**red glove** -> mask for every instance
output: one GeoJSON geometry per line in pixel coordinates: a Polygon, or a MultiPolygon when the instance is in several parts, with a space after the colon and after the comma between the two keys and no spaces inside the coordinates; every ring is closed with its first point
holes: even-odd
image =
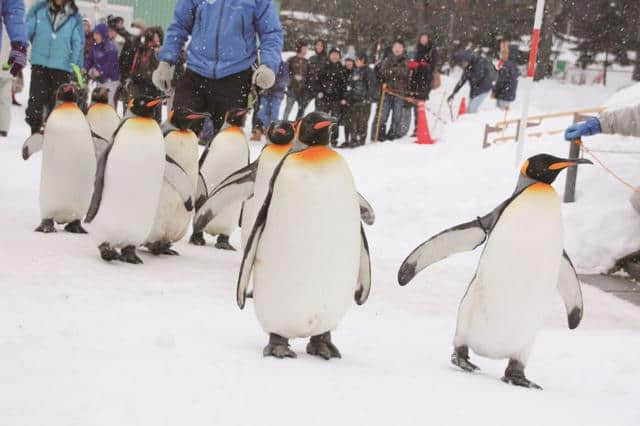
{"type": "Polygon", "coordinates": [[[407,67],[412,70],[416,69],[420,66],[419,62],[414,60],[411,60],[407,62],[407,67]]]}

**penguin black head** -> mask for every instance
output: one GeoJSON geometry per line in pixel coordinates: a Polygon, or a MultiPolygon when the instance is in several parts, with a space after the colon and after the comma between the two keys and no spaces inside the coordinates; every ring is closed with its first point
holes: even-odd
{"type": "Polygon", "coordinates": [[[225,115],[225,123],[233,126],[244,127],[246,119],[247,113],[247,109],[238,108],[234,108],[227,111],[225,115]]]}
{"type": "Polygon", "coordinates": [[[201,113],[192,111],[191,109],[179,107],[169,113],[169,118],[171,123],[177,128],[181,130],[187,130],[191,128],[194,124],[200,120],[207,118],[211,118],[211,114],[204,112],[201,113]]]}
{"type": "Polygon", "coordinates": [[[75,103],[78,98],[78,89],[75,84],[71,83],[67,83],[60,85],[57,91],[56,97],[58,101],[63,102],[71,102],[75,103]]]}
{"type": "Polygon", "coordinates": [[[109,100],[109,95],[110,89],[105,87],[97,87],[93,90],[92,94],[92,98],[91,98],[93,103],[97,103],[108,104],[109,100]]]}
{"type": "Polygon", "coordinates": [[[331,139],[332,129],[336,122],[334,118],[327,114],[320,112],[312,112],[304,117],[298,124],[296,134],[298,140],[302,143],[309,146],[320,145],[328,145],[331,139]]]}
{"type": "Polygon", "coordinates": [[[295,135],[295,131],[293,126],[291,122],[283,120],[272,122],[267,131],[267,136],[269,141],[275,144],[280,145],[285,145],[291,142],[295,135]]]}
{"type": "Polygon", "coordinates": [[[568,167],[575,166],[582,164],[593,164],[590,160],[584,159],[565,159],[546,154],[538,154],[525,161],[521,169],[521,174],[537,181],[549,184],[553,182],[561,171],[568,167]]]}
{"type": "Polygon", "coordinates": [[[158,97],[154,97],[146,95],[142,95],[130,99],[128,105],[128,109],[136,115],[142,117],[147,117],[149,118],[154,116],[156,107],[162,104],[162,102],[168,97],[164,96],[158,97]]]}

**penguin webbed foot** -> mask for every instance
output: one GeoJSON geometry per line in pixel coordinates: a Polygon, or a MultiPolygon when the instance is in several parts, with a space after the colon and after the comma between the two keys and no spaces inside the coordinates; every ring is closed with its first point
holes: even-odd
{"type": "Polygon", "coordinates": [[[87,234],[87,232],[82,226],[80,220],[75,220],[71,222],[70,222],[65,226],[64,230],[67,232],[77,234],[87,234]]]}
{"type": "Polygon", "coordinates": [[[120,255],[119,260],[126,263],[135,264],[141,264],[144,262],[137,255],[136,251],[136,247],[132,245],[123,248],[120,255]]]}
{"type": "Polygon", "coordinates": [[[330,360],[332,358],[341,358],[341,354],[337,347],[332,343],[331,339],[331,335],[330,331],[316,336],[312,336],[306,348],[307,353],[314,356],[318,356],[326,360],[330,360]]]}
{"type": "Polygon", "coordinates": [[[202,232],[198,232],[192,234],[189,241],[192,244],[198,246],[202,246],[206,245],[206,241],[202,232]]]}
{"type": "Polygon", "coordinates": [[[34,230],[35,232],[48,233],[52,233],[56,232],[53,219],[43,219],[38,227],[34,230]]]}
{"type": "Polygon", "coordinates": [[[217,239],[215,246],[217,249],[233,251],[237,251],[236,250],[229,242],[229,236],[221,234],[220,234],[217,239]]]}
{"type": "Polygon", "coordinates": [[[501,380],[506,383],[511,385],[541,390],[544,388],[526,378],[524,372],[524,365],[520,362],[516,360],[511,359],[505,371],[505,376],[501,380]]]}
{"type": "Polygon", "coordinates": [[[152,254],[157,256],[162,255],[179,256],[179,253],[171,248],[172,243],[167,241],[156,241],[158,242],[144,244],[145,246],[152,254]]]}
{"type": "Polygon", "coordinates": [[[102,259],[109,262],[120,258],[120,255],[117,250],[111,247],[109,243],[105,242],[104,242],[98,247],[100,252],[101,256],[102,259]]]}
{"type": "Polygon", "coordinates": [[[473,372],[480,369],[479,367],[469,361],[469,351],[468,346],[461,346],[455,348],[451,356],[451,363],[465,371],[469,372],[473,372]]]}
{"type": "Polygon", "coordinates": [[[271,356],[279,359],[290,358],[295,358],[297,357],[296,353],[291,350],[289,344],[288,339],[273,333],[270,333],[269,338],[269,342],[267,346],[263,349],[263,357],[271,356]]]}

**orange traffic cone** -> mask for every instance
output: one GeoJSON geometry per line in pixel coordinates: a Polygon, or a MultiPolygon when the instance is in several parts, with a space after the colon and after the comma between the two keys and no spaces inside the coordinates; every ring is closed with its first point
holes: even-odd
{"type": "Polygon", "coordinates": [[[467,110],[466,105],[466,98],[464,97],[462,97],[460,104],[458,113],[458,117],[462,115],[466,114],[467,110]]]}
{"type": "Polygon", "coordinates": [[[431,137],[428,125],[424,101],[420,101],[418,104],[418,119],[417,130],[416,134],[417,138],[416,143],[419,144],[434,144],[435,142],[431,137]]]}

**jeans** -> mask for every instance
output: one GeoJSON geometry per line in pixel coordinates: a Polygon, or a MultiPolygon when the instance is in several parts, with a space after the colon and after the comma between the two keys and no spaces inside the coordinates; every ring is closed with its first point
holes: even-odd
{"type": "Polygon", "coordinates": [[[476,113],[483,102],[488,96],[490,92],[486,92],[470,99],[468,109],[468,113],[476,113]]]}
{"type": "Polygon", "coordinates": [[[259,127],[267,127],[274,121],[278,120],[279,112],[283,97],[260,96],[260,103],[257,115],[258,119],[258,123],[259,127]]]}
{"type": "Polygon", "coordinates": [[[382,114],[380,132],[380,138],[382,137],[394,139],[402,134],[402,125],[404,104],[404,100],[400,98],[388,95],[385,98],[382,114]],[[393,113],[390,127],[388,132],[385,132],[387,122],[391,113],[393,113]]]}
{"type": "Polygon", "coordinates": [[[305,110],[310,100],[304,94],[298,95],[292,93],[288,93],[283,116],[283,120],[288,120],[289,116],[294,104],[298,103],[298,110],[296,116],[296,121],[302,118],[305,110]]]}

